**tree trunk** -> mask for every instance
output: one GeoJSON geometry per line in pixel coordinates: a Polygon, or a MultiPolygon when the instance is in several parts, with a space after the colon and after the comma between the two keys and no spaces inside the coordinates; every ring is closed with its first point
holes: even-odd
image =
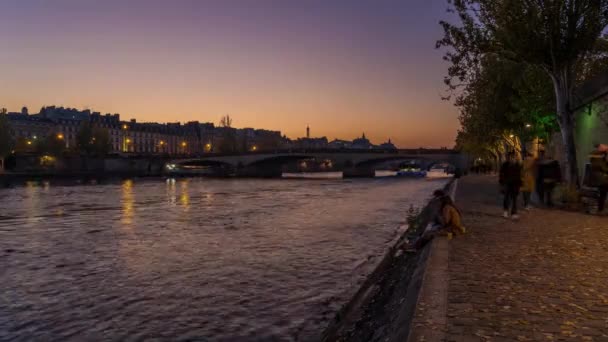
{"type": "Polygon", "coordinates": [[[555,90],[558,120],[565,152],[566,164],[566,170],[565,177],[570,186],[574,186],[577,188],[580,186],[575,142],[574,135],[575,123],[574,116],[570,108],[571,92],[568,77],[565,75],[554,75],[552,78],[555,90]]]}

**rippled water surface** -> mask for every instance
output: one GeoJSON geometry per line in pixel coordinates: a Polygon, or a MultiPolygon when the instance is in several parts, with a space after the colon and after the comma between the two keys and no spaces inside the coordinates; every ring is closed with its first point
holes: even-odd
{"type": "Polygon", "coordinates": [[[387,178],[363,180],[217,180],[201,179],[163,180],[140,180],[91,185],[66,186],[44,183],[0,190],[0,340],[57,341],[143,340],[149,338],[164,340],[238,341],[243,340],[314,340],[377,260],[405,220],[405,211],[410,204],[421,205],[427,200],[431,191],[446,182],[387,178]]]}

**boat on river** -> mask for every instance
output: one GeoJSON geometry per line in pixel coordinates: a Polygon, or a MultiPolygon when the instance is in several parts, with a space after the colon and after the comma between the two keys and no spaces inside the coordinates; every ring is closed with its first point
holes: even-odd
{"type": "Polygon", "coordinates": [[[422,178],[426,177],[427,173],[427,172],[423,170],[418,167],[412,166],[408,167],[402,168],[398,170],[396,175],[400,177],[418,178],[422,178]]]}
{"type": "Polygon", "coordinates": [[[195,177],[198,176],[211,176],[215,177],[222,176],[227,176],[231,175],[231,171],[222,166],[214,165],[208,165],[186,164],[166,164],[165,169],[165,174],[169,176],[195,177]]]}

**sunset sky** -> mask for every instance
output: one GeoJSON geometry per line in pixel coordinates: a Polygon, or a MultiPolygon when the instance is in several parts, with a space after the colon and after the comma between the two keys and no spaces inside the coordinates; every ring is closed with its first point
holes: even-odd
{"type": "Polygon", "coordinates": [[[139,121],[182,122],[194,120],[217,123],[222,115],[231,114],[235,127],[250,127],[280,130],[292,138],[304,136],[306,126],[310,124],[312,136],[351,139],[364,133],[376,144],[391,138],[399,147],[452,146],[458,125],[456,111],[450,103],[440,100],[445,90],[442,80],[447,68],[434,44],[443,35],[437,21],[446,17],[446,0],[66,0],[1,0],[0,5],[0,106],[16,112],[24,105],[36,113],[42,105],[58,105],[121,114],[123,119],[135,118],[139,121]]]}

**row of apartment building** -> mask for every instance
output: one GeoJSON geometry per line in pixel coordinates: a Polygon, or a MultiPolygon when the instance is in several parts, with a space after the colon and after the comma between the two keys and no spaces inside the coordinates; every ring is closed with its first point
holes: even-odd
{"type": "Polygon", "coordinates": [[[202,123],[195,121],[184,123],[166,123],[138,122],[134,119],[127,121],[120,120],[120,114],[103,114],[86,110],[50,106],[42,108],[38,114],[30,114],[25,106],[21,112],[13,112],[6,114],[9,120],[14,140],[32,143],[37,139],[43,139],[52,135],[64,141],[67,149],[73,149],[76,145],[77,135],[83,122],[89,122],[96,126],[107,130],[110,139],[111,151],[115,153],[157,154],[181,154],[194,155],[206,153],[260,151],[283,149],[375,149],[392,150],[397,148],[389,141],[379,145],[373,145],[364,135],[351,141],[336,139],[330,142],[326,137],[316,138],[310,137],[310,127],[306,131],[306,137],[293,140],[281,135],[281,131],[247,128],[237,129],[229,127],[217,127],[212,123],[202,123]]]}
{"type": "Polygon", "coordinates": [[[25,140],[29,143],[53,135],[63,140],[67,149],[75,147],[78,132],[83,122],[91,122],[94,126],[106,129],[110,139],[111,149],[113,153],[164,154],[197,154],[215,152],[226,152],[220,149],[231,149],[228,152],[275,149],[281,147],[285,139],[279,131],[274,131],[250,128],[238,129],[227,127],[217,127],[212,123],[202,123],[194,121],[183,124],[179,123],[160,123],[138,122],[133,119],[129,121],[122,121],[119,114],[102,114],[88,110],[81,110],[51,106],[42,108],[38,114],[29,114],[27,108],[23,108],[21,112],[7,113],[14,140],[25,140]],[[232,140],[227,144],[226,139],[232,140]]]}

